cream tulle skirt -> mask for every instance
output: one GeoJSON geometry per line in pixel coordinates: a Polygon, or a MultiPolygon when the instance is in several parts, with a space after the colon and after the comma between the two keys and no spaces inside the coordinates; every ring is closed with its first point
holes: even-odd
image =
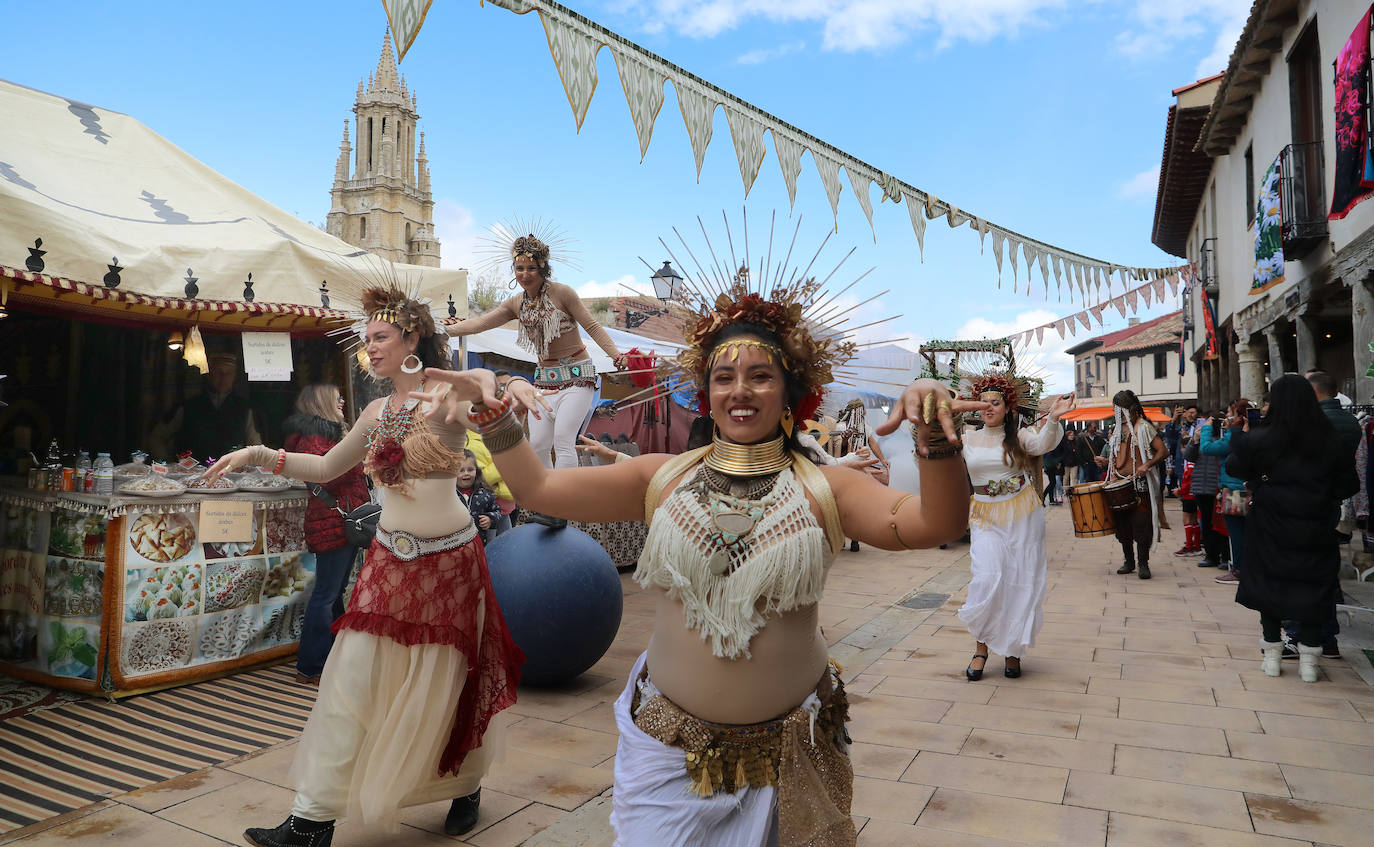
{"type": "Polygon", "coordinates": [[[397,827],[401,808],[472,794],[501,749],[506,722],[499,713],[491,721],[480,748],[468,753],[458,774],[440,779],[438,761],[449,738],[467,670],[467,660],[455,646],[427,644],[406,647],[390,639],[348,629],[338,633],[322,674],[318,698],[304,729],[290,774],[298,791],[292,814],[312,820],[347,818],[367,826],[397,827]]]}

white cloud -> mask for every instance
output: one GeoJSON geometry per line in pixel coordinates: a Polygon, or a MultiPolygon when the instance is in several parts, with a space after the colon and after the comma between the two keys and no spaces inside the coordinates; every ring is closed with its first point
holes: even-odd
{"type": "Polygon", "coordinates": [[[806,41],[797,41],[779,45],[775,47],[751,50],[737,57],[736,62],[743,65],[760,64],[793,53],[799,52],[805,49],[806,41]]]}
{"type": "MultiPolygon", "coordinates": [[[[1044,376],[1048,393],[1065,393],[1073,389],[1073,357],[1064,351],[1085,338],[1080,324],[1078,338],[1066,331],[1064,338],[1060,339],[1057,330],[1046,329],[1041,343],[1031,342],[1030,346],[1016,352],[1020,372],[1044,376]]],[[[1042,309],[1020,312],[1010,321],[996,321],[981,317],[971,318],[956,331],[954,338],[964,340],[1003,338],[1057,320],[1061,315],[1042,309]]]]}
{"type": "Polygon", "coordinates": [[[455,201],[442,198],[436,201],[434,212],[435,232],[441,242],[441,268],[466,268],[474,271],[480,262],[477,254],[481,232],[471,211],[455,201]]]}
{"type": "Polygon", "coordinates": [[[637,4],[614,3],[612,8],[639,16],[646,31],[659,32],[667,28],[691,37],[708,38],[737,27],[754,18],[777,24],[808,22],[821,24],[824,49],[842,51],[881,50],[898,46],[920,32],[934,32],[937,47],[945,48],[959,41],[985,42],[1001,36],[1015,36],[1025,29],[1045,25],[1045,13],[1064,8],[1070,0],[653,0],[637,4]]]}
{"type": "Polygon", "coordinates": [[[1150,168],[1137,174],[1117,187],[1117,198],[1130,200],[1147,199],[1154,199],[1158,189],[1160,166],[1156,164],[1150,168]]]}
{"type": "Polygon", "coordinates": [[[1131,12],[1132,25],[1130,30],[1117,35],[1116,43],[1118,51],[1131,58],[1142,58],[1173,51],[1181,40],[1212,37],[1212,46],[1208,54],[1200,60],[1194,71],[1195,78],[1202,79],[1224,71],[1231,53],[1242,30],[1252,4],[1250,0],[1138,0],[1131,12]]]}
{"type": "Polygon", "coordinates": [[[627,274],[619,278],[608,282],[588,281],[574,287],[578,295],[583,298],[592,298],[626,296],[631,296],[634,291],[640,291],[645,293],[646,284],[633,274],[627,274]]]}

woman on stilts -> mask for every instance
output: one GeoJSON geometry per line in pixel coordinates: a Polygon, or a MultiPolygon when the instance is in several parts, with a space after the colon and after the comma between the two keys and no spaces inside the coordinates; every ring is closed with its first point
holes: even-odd
{"type": "Polygon", "coordinates": [[[976,642],[974,655],[965,672],[969,682],[981,679],[991,651],[1004,657],[1004,677],[1017,679],[1021,674],[1021,658],[1033,643],[1043,621],[1042,610],[1046,584],[1045,520],[1037,473],[1038,458],[1054,449],[1064,436],[1060,417],[1074,406],[1072,394],[1057,398],[1044,425],[1035,429],[1021,427],[1021,416],[1034,419],[1036,404],[1030,384],[1010,372],[990,372],[972,379],[971,394],[988,405],[981,414],[984,427],[966,438],[965,456],[973,486],[969,522],[972,577],[966,601],[958,613],[976,642]]]}
{"type": "Polygon", "coordinates": [[[390,284],[362,291],[360,326],[365,327],[364,348],[374,375],[392,380],[393,393],[368,405],[343,440],[322,457],[252,446],[223,456],[209,471],[211,477],[253,464],[306,481],[327,482],[360,462],[383,495],[380,521],[345,614],[334,623],[336,639],[320,678],[318,698],[304,729],[292,770],[297,792],[289,817],[273,829],[249,828],[244,837],[256,847],[328,847],[340,817],[365,826],[397,827],[400,807],[453,798],[444,831],[457,836],[476,825],[481,781],[496,748],[491,720],[515,702],[522,655],[511,639],[494,596],[476,526],[456,494],[456,474],[463,461],[464,427],[460,422],[467,407],[441,385],[422,402],[409,396],[426,386],[425,373],[446,373],[450,362],[447,336],[437,330],[428,306],[390,284]]]}

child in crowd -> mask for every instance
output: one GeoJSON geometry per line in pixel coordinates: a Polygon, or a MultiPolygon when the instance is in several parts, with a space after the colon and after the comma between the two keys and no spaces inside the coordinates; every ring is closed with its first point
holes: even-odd
{"type": "Polygon", "coordinates": [[[492,535],[492,530],[500,520],[502,514],[493,491],[484,483],[482,475],[478,468],[475,454],[469,449],[462,450],[463,461],[457,472],[457,490],[460,498],[467,506],[478,529],[483,544],[487,544],[492,535]]]}
{"type": "Polygon", "coordinates": [[[1180,502],[1184,517],[1185,544],[1180,550],[1176,551],[1176,555],[1189,555],[1201,552],[1201,528],[1199,524],[1197,503],[1192,493],[1191,487],[1194,464],[1180,458],[1183,469],[1176,492],[1180,502]]]}

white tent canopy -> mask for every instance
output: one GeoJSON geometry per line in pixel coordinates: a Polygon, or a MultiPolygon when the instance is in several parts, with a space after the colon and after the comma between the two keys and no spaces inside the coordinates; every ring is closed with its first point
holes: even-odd
{"type": "MultiPolygon", "coordinates": [[[[33,283],[35,273],[94,286],[96,297],[141,295],[179,301],[216,300],[299,305],[317,310],[322,306],[319,288],[326,279],[336,295],[347,277],[376,278],[375,258],[276,207],[218,173],[129,116],[0,80],[0,233],[0,275],[33,283]],[[252,298],[244,296],[251,278],[252,298]]],[[[451,294],[465,313],[466,271],[395,265],[406,280],[420,279],[421,292],[440,305],[451,294]]],[[[157,305],[188,309],[183,301],[157,305]]]]}

